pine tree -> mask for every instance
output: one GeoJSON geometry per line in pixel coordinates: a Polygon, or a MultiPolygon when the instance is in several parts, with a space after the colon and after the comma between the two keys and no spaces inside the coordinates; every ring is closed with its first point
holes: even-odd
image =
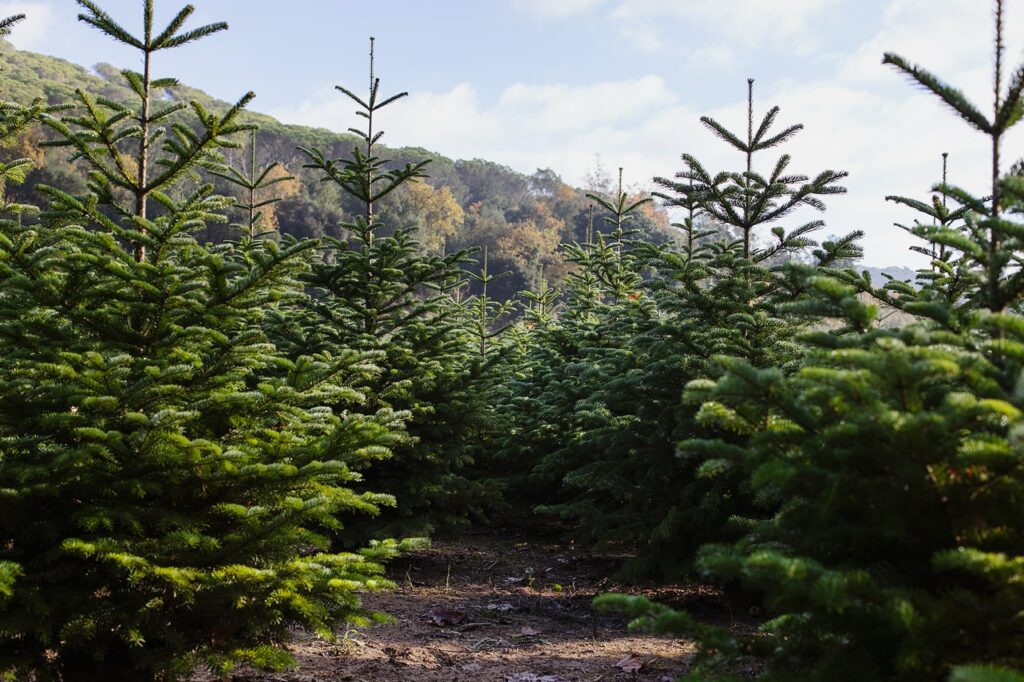
{"type": "MultiPolygon", "coordinates": [[[[194,129],[146,105],[154,89],[172,81],[149,78],[147,74],[123,73],[140,99],[136,109],[79,94],[81,112],[46,121],[77,159],[93,170],[88,193],[78,197],[56,188],[40,187],[50,204],[39,225],[0,221],[0,336],[7,350],[0,359],[0,518],[0,672],[17,679],[104,680],[180,679],[202,662],[224,675],[241,662],[278,670],[293,661],[282,647],[295,626],[329,637],[344,620],[366,620],[357,593],[386,586],[381,561],[399,550],[393,541],[351,554],[330,553],[328,535],[339,531],[350,513],[368,514],[392,498],[350,488],[367,459],[382,457],[395,441],[401,416],[387,410],[364,410],[358,388],[380,371],[352,348],[321,356],[282,357],[261,331],[267,311],[297,293],[313,242],[260,242],[244,253],[201,246],[192,235],[212,222],[222,222],[233,201],[195,183],[187,171],[247,128],[237,122],[241,104],[216,115],[193,103],[194,129]],[[132,152],[146,157],[134,169],[132,152]],[[327,408],[347,403],[346,413],[327,408]]],[[[184,8],[163,32],[152,35],[152,2],[144,1],[144,39],[135,39],[92,3],[82,0],[83,20],[151,55],[219,30],[220,24],[185,31],[191,7],[184,8]]]]}

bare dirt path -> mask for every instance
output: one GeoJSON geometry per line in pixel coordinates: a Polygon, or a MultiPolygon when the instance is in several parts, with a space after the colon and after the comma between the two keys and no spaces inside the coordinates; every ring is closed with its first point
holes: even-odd
{"type": "MultiPolygon", "coordinates": [[[[301,664],[297,671],[276,674],[236,673],[231,679],[238,682],[325,682],[334,680],[436,682],[548,682],[637,680],[667,682],[685,672],[694,649],[690,642],[627,632],[625,618],[593,613],[590,602],[598,592],[626,590],[705,612],[710,620],[729,622],[721,595],[706,587],[682,585],[648,589],[617,586],[612,579],[619,559],[589,552],[559,541],[556,532],[541,530],[471,533],[453,542],[438,541],[430,548],[393,563],[388,573],[399,586],[395,591],[365,596],[366,606],[392,615],[394,622],[341,633],[335,644],[298,634],[291,648],[301,664]]],[[[196,682],[213,679],[199,675],[196,682]]]]}

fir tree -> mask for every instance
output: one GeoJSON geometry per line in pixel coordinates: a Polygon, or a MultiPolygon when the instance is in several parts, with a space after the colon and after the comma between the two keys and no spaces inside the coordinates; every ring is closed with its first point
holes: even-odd
{"type": "MultiPolygon", "coordinates": [[[[364,412],[358,387],[380,371],[352,348],[314,357],[283,358],[261,331],[266,311],[297,292],[313,242],[260,242],[245,253],[202,247],[191,235],[211,222],[223,222],[233,200],[215,196],[186,172],[246,127],[238,123],[240,105],[216,115],[193,103],[195,129],[169,120],[168,109],[153,110],[146,104],[153,89],[171,80],[151,80],[147,74],[123,73],[141,101],[135,109],[80,94],[81,112],[48,123],[79,161],[93,169],[88,193],[79,197],[55,188],[40,188],[51,203],[41,226],[0,221],[0,336],[7,350],[0,361],[0,536],[0,672],[18,679],[105,680],[180,679],[202,662],[224,675],[241,662],[275,670],[292,663],[282,646],[295,626],[329,637],[340,622],[366,620],[356,593],[385,586],[380,561],[396,553],[395,542],[348,554],[329,553],[326,533],[338,532],[349,512],[370,513],[391,498],[349,488],[367,459],[386,456],[402,417],[388,410],[364,412]],[[152,174],[130,166],[131,151],[140,152],[152,174]],[[343,403],[351,409],[336,413],[326,407],[343,403]]],[[[219,30],[220,24],[184,31],[188,6],[157,36],[152,35],[152,2],[144,2],[144,39],[135,39],[92,3],[83,0],[83,20],[150,55],[219,30]]]]}
{"type": "Polygon", "coordinates": [[[367,486],[395,494],[399,506],[382,514],[373,536],[426,534],[464,524],[468,515],[479,512],[489,493],[467,479],[464,472],[472,462],[480,416],[485,412],[485,397],[473,389],[488,359],[478,356],[493,332],[485,330],[473,348],[471,327],[492,314],[485,299],[480,305],[485,317],[472,320],[452,296],[466,280],[461,266],[469,261],[468,250],[439,256],[421,253],[413,228],[401,226],[389,229],[378,219],[374,206],[402,185],[424,177],[428,160],[395,167],[375,153],[382,134],[377,120],[378,111],[406,96],[405,92],[383,98],[374,65],[374,43],[371,37],[369,93],[365,100],[343,86],[336,87],[357,105],[357,115],[366,120],[366,129],[349,129],[362,141],[345,160],[328,159],[321,150],[307,149],[308,166],[322,172],[323,182],[332,184],[361,204],[360,213],[342,227],[348,236],[344,239],[326,238],[326,255],[305,280],[311,292],[303,305],[297,349],[353,347],[372,354],[384,371],[369,389],[372,404],[411,412],[407,440],[391,460],[377,464],[365,474],[367,486]]]}
{"type": "MultiPolygon", "coordinates": [[[[806,176],[786,174],[791,160],[788,154],[780,155],[767,176],[755,171],[753,155],[773,148],[787,141],[804,127],[800,124],[792,125],[773,135],[772,129],[779,112],[778,106],[771,108],[754,128],[753,79],[748,79],[747,104],[747,128],[745,136],[737,135],[710,117],[701,117],[701,122],[720,139],[745,155],[745,170],[710,174],[693,155],[683,153],[682,158],[687,167],[675,176],[686,182],[687,191],[699,193],[702,205],[709,216],[723,223],[739,228],[743,239],[742,256],[756,261],[765,260],[779,250],[804,246],[800,242],[805,235],[821,227],[821,221],[812,221],[794,229],[788,234],[780,227],[772,227],[772,234],[778,239],[777,244],[759,252],[753,246],[754,229],[759,226],[772,224],[804,205],[821,210],[825,207],[821,197],[846,192],[837,183],[847,176],[845,172],[824,170],[812,179],[806,176]]],[[[680,183],[655,179],[677,191],[680,183]]]]}
{"type": "MultiPolygon", "coordinates": [[[[528,361],[530,379],[517,387],[524,395],[509,406],[514,426],[504,456],[512,462],[535,461],[529,483],[532,493],[545,492],[541,510],[575,521],[577,538],[598,543],[629,543],[638,555],[626,568],[629,573],[676,577],[689,571],[694,552],[702,542],[736,536],[736,529],[725,528],[730,517],[756,513],[744,489],[746,472],[695,446],[678,457],[676,444],[682,439],[715,434],[696,420],[697,406],[684,402],[681,389],[688,381],[707,376],[716,353],[745,358],[760,367],[782,364],[791,368],[801,351],[793,339],[803,323],[779,307],[805,295],[801,277],[780,266],[768,266],[816,245],[806,236],[824,224],[817,220],[788,232],[776,226],[777,243],[751,251],[751,229],[768,220],[777,220],[805,203],[822,210],[821,195],[843,191],[833,183],[846,174],[826,170],[814,183],[781,175],[789,157],[780,160],[770,184],[755,174],[720,174],[715,182],[700,180],[707,174],[686,154],[687,167],[675,180],[655,179],[666,190],[660,196],[685,212],[680,247],[627,240],[629,219],[644,202],[630,203],[620,185],[614,200],[590,196],[607,214],[603,220],[611,229],[593,244],[567,247],[568,258],[579,268],[567,281],[569,290],[556,323],[543,326],[531,341],[539,347],[528,361]],[[724,219],[747,238],[734,242],[708,241],[717,231],[702,228],[707,218],[724,219]]],[[[822,271],[858,253],[855,233],[815,250],[812,268],[822,271]]],[[[750,153],[777,145],[796,132],[799,126],[767,138],[777,110],[771,110],[748,146],[750,153]]]]}
{"type": "MultiPolygon", "coordinates": [[[[469,273],[469,278],[480,283],[481,293],[468,299],[465,306],[472,321],[472,332],[481,358],[485,358],[494,347],[488,345],[492,340],[501,336],[508,329],[509,324],[502,324],[517,309],[513,301],[497,302],[488,297],[488,285],[506,275],[508,271],[495,275],[490,273],[488,265],[488,250],[485,245],[483,252],[480,273],[469,273]]],[[[543,291],[530,299],[539,305],[550,304],[550,297],[543,291]]],[[[546,285],[546,281],[541,274],[542,287],[546,285]]]]}
{"type": "MultiPolygon", "coordinates": [[[[857,298],[857,289],[820,275],[807,280],[817,300],[791,306],[795,314],[841,314],[846,324],[837,331],[814,330],[802,336],[809,350],[797,373],[757,367],[739,358],[719,358],[720,378],[689,383],[689,397],[702,404],[700,418],[705,424],[748,438],[748,447],[738,451],[725,442],[699,444],[748,469],[755,498],[773,514],[751,524],[739,542],[704,546],[699,563],[705,575],[719,581],[737,581],[762,593],[771,617],[754,636],[739,635],[700,624],[685,614],[638,600],[609,597],[602,602],[631,608],[641,623],[659,630],[693,633],[703,644],[694,679],[729,679],[730,668],[742,657],[762,658],[767,680],[930,680],[1006,678],[1011,673],[976,667],[957,668],[975,661],[1019,667],[1024,660],[1019,614],[1024,606],[1024,526],[1020,512],[1024,483],[1019,437],[1023,403],[1018,385],[1024,356],[1024,329],[1014,311],[1022,304],[1015,262],[1021,225],[1008,219],[1009,192],[998,165],[998,140],[1021,112],[1021,68],[1005,93],[999,88],[1000,59],[996,60],[995,118],[989,122],[957,92],[925,71],[889,54],[884,59],[912,76],[990,137],[994,169],[993,196],[983,201],[945,183],[937,189],[966,207],[962,230],[948,222],[940,200],[933,203],[936,224],[918,223],[913,232],[931,240],[928,250],[940,255],[948,248],[961,252],[980,277],[969,295],[976,309],[957,316],[961,301],[944,299],[933,280],[918,321],[900,329],[878,329],[875,307],[857,298]]],[[[1003,3],[996,2],[996,50],[1002,52],[1003,3]]]]}
{"type": "Polygon", "coordinates": [[[274,162],[264,166],[257,166],[257,133],[254,129],[251,134],[249,151],[250,155],[247,170],[237,168],[227,163],[213,163],[207,168],[213,175],[222,178],[242,191],[244,196],[236,201],[233,207],[243,212],[246,223],[236,225],[249,240],[267,236],[273,232],[269,229],[260,229],[260,221],[263,216],[263,209],[280,201],[280,197],[268,196],[267,190],[277,184],[294,180],[294,176],[286,175],[280,162],[274,162]]]}
{"type": "Polygon", "coordinates": [[[881,288],[873,288],[867,274],[847,279],[888,305],[908,313],[928,315],[938,311],[955,313],[945,319],[955,328],[963,315],[971,316],[974,308],[971,294],[976,290],[979,280],[977,265],[960,250],[931,239],[929,235],[937,230],[949,234],[956,232],[968,238],[968,226],[965,220],[974,207],[970,203],[962,204],[948,191],[948,155],[943,152],[941,182],[936,185],[930,203],[912,198],[896,195],[887,196],[886,200],[912,208],[922,215],[924,219],[916,219],[913,225],[895,224],[901,229],[921,239],[925,244],[910,246],[911,250],[929,258],[929,267],[918,270],[916,288],[905,282],[898,282],[891,279],[881,288]]]}
{"type": "Polygon", "coordinates": [[[988,137],[991,153],[990,196],[976,197],[959,187],[943,185],[943,194],[954,197],[970,210],[965,214],[967,234],[947,226],[921,227],[916,230],[936,244],[963,250],[968,262],[983,273],[984,283],[974,295],[978,305],[998,313],[1019,300],[1024,290],[1024,273],[1020,272],[1015,254],[1024,247],[1016,224],[1003,218],[1007,192],[1002,167],[1002,142],[1008,130],[1019,122],[1023,114],[1024,64],[1013,71],[1005,88],[1003,30],[1004,9],[1002,0],[996,0],[992,114],[987,116],[961,92],[922,67],[915,65],[896,54],[886,53],[884,63],[891,65],[924,89],[934,94],[973,128],[988,137]]]}

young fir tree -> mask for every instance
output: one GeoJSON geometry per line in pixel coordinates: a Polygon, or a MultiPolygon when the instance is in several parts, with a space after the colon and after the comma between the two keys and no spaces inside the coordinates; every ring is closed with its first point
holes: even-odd
{"type": "MultiPolygon", "coordinates": [[[[922,240],[925,244],[910,246],[911,250],[929,258],[929,267],[918,271],[917,278],[919,287],[915,288],[907,283],[890,281],[880,290],[867,287],[868,291],[887,304],[909,313],[931,309],[948,310],[970,315],[973,305],[968,295],[975,288],[977,268],[961,250],[930,239],[927,235],[934,231],[967,233],[965,218],[973,208],[971,203],[960,203],[950,194],[948,180],[948,154],[942,153],[942,182],[936,185],[930,203],[907,197],[895,195],[886,196],[887,200],[912,208],[924,216],[910,226],[897,223],[897,226],[922,240]]],[[[951,318],[949,323],[956,324],[956,318],[951,318]]]]}
{"type": "Polygon", "coordinates": [[[771,131],[779,112],[779,107],[771,107],[754,130],[753,79],[748,79],[746,136],[737,135],[710,117],[701,117],[701,121],[712,133],[745,156],[745,168],[739,171],[721,172],[712,176],[692,155],[684,153],[682,158],[687,168],[676,176],[687,181],[688,190],[701,195],[701,202],[710,218],[739,229],[743,237],[742,257],[758,261],[771,257],[775,251],[798,247],[803,236],[821,227],[821,221],[810,222],[794,229],[788,235],[782,228],[771,225],[803,205],[821,210],[825,207],[821,197],[845,192],[845,188],[836,184],[848,174],[827,169],[811,179],[806,176],[786,174],[791,160],[788,153],[778,157],[767,176],[754,169],[755,154],[771,149],[787,141],[804,127],[800,124],[792,125],[777,133],[771,131]],[[777,239],[777,244],[758,252],[753,243],[755,229],[763,225],[773,226],[771,232],[777,239]]]}
{"type": "Polygon", "coordinates": [[[1008,89],[1001,84],[1003,6],[996,2],[995,109],[991,120],[939,79],[891,54],[884,58],[931,91],[992,139],[993,196],[983,201],[945,184],[942,189],[972,209],[964,214],[965,231],[939,224],[914,228],[936,245],[961,251],[980,275],[970,297],[982,309],[961,317],[958,329],[948,324],[955,311],[939,309],[940,296],[917,323],[898,329],[878,329],[875,308],[857,299],[857,290],[825,277],[810,278],[821,302],[800,311],[844,311],[845,333],[818,331],[804,335],[809,351],[799,372],[790,375],[733,358],[721,358],[721,378],[689,384],[687,393],[702,403],[701,420],[750,439],[742,452],[718,445],[722,458],[740,461],[751,470],[751,485],[759,500],[776,514],[752,527],[738,543],[704,547],[700,563],[706,575],[719,581],[737,580],[763,593],[771,618],[753,635],[740,635],[701,625],[684,614],[638,600],[609,597],[604,602],[632,609],[648,627],[697,635],[703,650],[693,679],[727,679],[730,668],[743,656],[761,658],[767,680],[925,680],[1005,678],[1009,673],[956,666],[974,662],[1019,667],[1024,663],[1024,639],[1019,616],[1024,606],[1024,515],[1024,471],[1020,438],[1024,425],[1019,379],[1024,364],[1024,327],[1015,311],[1022,304],[1015,261],[1022,224],[1007,217],[1012,179],[1004,179],[998,162],[999,139],[1023,112],[1024,66],[1013,73],[1008,89]]]}
{"type": "Polygon", "coordinates": [[[582,414],[576,407],[606,379],[600,360],[591,356],[596,353],[624,346],[627,340],[605,324],[621,310],[622,301],[634,301],[640,279],[636,262],[624,238],[628,233],[631,214],[640,204],[632,206],[621,191],[615,199],[597,198],[614,213],[607,217],[608,233],[590,231],[594,241],[564,245],[567,260],[576,266],[566,278],[557,312],[550,308],[558,291],[544,290],[527,298],[535,305],[520,339],[524,349],[500,399],[499,410],[508,418],[509,430],[495,443],[497,468],[506,473],[510,496],[526,502],[552,504],[559,499],[563,476],[577,465],[578,450],[569,455],[573,440],[582,427],[582,414]]]}
{"type": "Polygon", "coordinates": [[[264,209],[280,201],[280,197],[268,195],[268,190],[275,185],[294,180],[294,176],[286,175],[280,162],[275,162],[262,166],[257,165],[257,133],[254,129],[251,134],[248,167],[237,168],[229,163],[218,161],[209,165],[208,171],[240,189],[243,196],[235,201],[234,208],[243,213],[245,222],[233,225],[246,237],[250,240],[260,237],[266,237],[273,233],[273,228],[265,228],[259,223],[263,217],[264,209]]]}
{"type": "MultiPolygon", "coordinates": [[[[400,424],[391,411],[361,413],[356,385],[379,371],[349,348],[330,356],[282,358],[260,329],[267,310],[294,293],[312,243],[262,242],[244,257],[199,245],[191,235],[211,222],[222,222],[232,202],[193,182],[188,172],[246,128],[237,122],[240,105],[215,115],[194,104],[192,124],[168,123],[168,109],[152,109],[153,88],[171,80],[153,78],[147,72],[122,74],[139,98],[136,106],[100,101],[81,93],[79,114],[47,122],[79,161],[92,169],[89,190],[83,197],[41,187],[50,204],[41,227],[0,220],[0,336],[6,349],[0,363],[0,573],[0,674],[16,679],[103,680],[180,679],[202,662],[224,675],[241,662],[278,669],[292,662],[282,647],[296,626],[330,637],[338,623],[363,617],[357,593],[386,585],[379,561],[394,554],[398,546],[387,542],[354,554],[328,553],[325,532],[337,532],[346,513],[372,511],[389,497],[353,491],[354,469],[385,452],[400,424]],[[351,411],[337,414],[324,406],[348,401],[351,411]]],[[[135,38],[90,1],[82,0],[82,20],[145,52],[145,57],[219,30],[220,24],[189,30],[183,27],[193,8],[187,6],[159,33],[152,28],[153,2],[143,2],[143,37],[135,38]]]]}
{"type": "MultiPolygon", "coordinates": [[[[488,354],[496,351],[492,340],[500,337],[510,326],[506,319],[516,311],[515,301],[498,302],[488,297],[488,285],[508,274],[507,270],[497,275],[489,273],[488,250],[484,245],[480,273],[469,272],[467,277],[480,283],[481,293],[468,299],[465,303],[465,309],[470,319],[474,344],[478,349],[480,358],[486,358],[488,354]]],[[[530,299],[539,303],[549,301],[549,297],[543,293],[530,299]]],[[[541,274],[540,281],[546,283],[541,274]]]]}
{"type": "MultiPolygon", "coordinates": [[[[688,572],[694,551],[703,542],[737,536],[725,526],[729,518],[755,512],[743,484],[745,473],[696,448],[677,456],[677,441],[715,433],[696,422],[697,407],[683,401],[681,388],[687,381],[708,376],[710,359],[718,353],[744,357],[759,366],[791,365],[801,352],[792,339],[801,324],[778,306],[804,294],[799,279],[780,267],[766,265],[815,245],[806,235],[822,226],[821,221],[805,224],[788,233],[776,226],[777,243],[758,249],[751,247],[753,226],[781,218],[804,203],[823,209],[819,196],[843,191],[834,183],[845,174],[826,170],[814,183],[782,175],[788,156],[777,162],[770,183],[754,171],[752,154],[780,143],[800,129],[798,125],[768,138],[777,109],[770,111],[749,144],[746,171],[710,177],[692,157],[683,155],[688,167],[675,180],[657,179],[670,203],[687,212],[681,229],[682,245],[633,244],[622,253],[626,220],[639,204],[629,205],[621,189],[613,202],[593,197],[607,212],[611,242],[570,249],[570,257],[581,269],[570,281],[571,292],[561,313],[567,321],[537,336],[538,354],[531,376],[540,386],[523,385],[522,425],[512,432],[507,457],[521,463],[524,449],[536,460],[531,481],[534,491],[548,491],[542,509],[575,521],[581,540],[634,544],[638,556],[625,567],[628,573],[672,578],[688,572]],[[713,231],[700,228],[707,218],[726,220],[745,237],[737,242],[707,243],[713,231]]],[[[857,253],[855,233],[816,251],[815,266],[824,269],[857,253]]],[[[721,136],[721,127],[704,119],[721,136]]]]}
{"type": "Polygon", "coordinates": [[[328,159],[320,150],[307,149],[308,167],[322,171],[324,182],[333,184],[362,204],[361,214],[342,226],[348,235],[345,239],[326,238],[326,254],[305,279],[311,295],[302,303],[301,322],[293,331],[299,349],[357,348],[372,355],[383,371],[369,389],[371,404],[409,411],[408,437],[390,460],[376,464],[365,473],[367,486],[394,494],[399,505],[382,513],[372,535],[426,534],[464,524],[468,515],[477,513],[490,493],[466,477],[487,397],[474,388],[485,362],[472,343],[472,329],[464,309],[451,296],[466,279],[461,266],[469,260],[467,250],[440,256],[421,253],[414,228],[401,226],[388,231],[375,213],[375,206],[402,184],[424,178],[427,161],[395,167],[376,155],[376,146],[384,132],[377,127],[379,111],[408,93],[382,98],[374,68],[373,41],[371,37],[369,93],[365,100],[342,86],[337,89],[357,104],[357,114],[366,120],[366,129],[349,129],[362,140],[347,160],[328,159]]]}

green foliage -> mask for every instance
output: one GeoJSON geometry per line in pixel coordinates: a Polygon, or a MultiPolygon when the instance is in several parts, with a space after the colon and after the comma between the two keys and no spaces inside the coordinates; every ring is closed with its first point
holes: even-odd
{"type": "MultiPolygon", "coordinates": [[[[343,223],[344,239],[326,238],[324,258],[303,279],[310,295],[298,303],[297,320],[283,319],[294,352],[335,352],[340,348],[356,348],[373,358],[382,371],[366,388],[370,405],[409,412],[408,436],[388,461],[377,463],[366,471],[364,485],[396,495],[398,506],[383,513],[370,535],[377,537],[412,534],[423,535],[465,524],[468,515],[479,514],[488,494],[484,487],[465,478],[488,407],[477,386],[489,362],[486,344],[496,331],[488,328],[493,312],[486,303],[461,306],[452,295],[466,281],[461,266],[469,261],[469,253],[463,250],[441,256],[422,253],[416,240],[416,228],[400,226],[386,233],[374,207],[405,183],[423,178],[428,159],[395,167],[377,155],[376,145],[382,133],[374,128],[376,112],[405,95],[379,97],[379,80],[374,75],[371,47],[371,91],[365,100],[343,87],[337,88],[358,105],[357,114],[366,119],[366,131],[351,129],[361,141],[348,158],[336,160],[317,149],[306,150],[310,166],[322,172],[323,180],[362,203],[362,210],[352,222],[343,223]],[[479,346],[472,343],[474,330],[479,346]]],[[[363,541],[365,529],[340,536],[346,542],[363,541]]]]}
{"type": "MultiPolygon", "coordinates": [[[[124,80],[137,88],[138,109],[80,94],[82,110],[62,119],[44,118],[78,162],[91,168],[89,191],[79,196],[56,188],[41,188],[51,203],[40,226],[9,218],[0,221],[0,336],[7,350],[0,361],[0,618],[0,671],[21,679],[179,679],[203,662],[222,675],[241,663],[276,669],[292,664],[282,645],[295,626],[329,637],[341,621],[366,622],[357,593],[387,586],[381,563],[403,547],[390,540],[353,553],[330,553],[329,539],[352,513],[371,514],[394,498],[352,488],[365,461],[386,456],[400,431],[403,414],[364,406],[362,388],[381,371],[355,349],[284,358],[262,331],[268,311],[297,296],[314,242],[288,240],[204,248],[192,237],[233,205],[187,173],[247,127],[237,121],[241,104],[217,115],[194,103],[194,128],[167,122],[166,110],[145,112],[153,81],[125,71],[124,80]],[[136,169],[125,158],[138,153],[136,169]],[[152,175],[139,170],[152,161],[152,175]]],[[[144,3],[144,39],[134,39],[94,5],[84,2],[87,22],[148,52],[184,44],[220,26],[180,32],[188,7],[155,38],[151,30],[151,2],[144,3]]],[[[23,161],[0,168],[8,178],[22,173],[23,161]]]]}
{"type": "MultiPolygon", "coordinates": [[[[759,367],[791,367],[801,351],[793,338],[805,323],[805,315],[779,305],[802,298],[801,282],[787,269],[767,262],[816,244],[806,236],[822,223],[808,223],[787,234],[781,227],[775,230],[778,242],[745,255],[751,228],[771,215],[778,218],[805,202],[822,208],[812,194],[839,191],[832,183],[843,174],[833,173],[813,189],[792,178],[758,186],[752,165],[744,173],[718,174],[726,179],[713,186],[692,178],[698,162],[684,155],[688,168],[675,180],[657,179],[667,192],[659,196],[687,212],[678,245],[627,239],[631,220],[645,201],[630,201],[619,183],[615,198],[592,197],[605,211],[608,230],[597,233],[596,242],[567,246],[567,257],[578,269],[566,278],[566,292],[556,320],[540,318],[529,339],[527,355],[505,406],[513,425],[498,454],[510,469],[530,472],[513,478],[512,486],[540,502],[540,510],[573,521],[577,537],[592,543],[624,543],[637,547],[637,558],[626,567],[629,573],[675,578],[688,572],[694,552],[704,542],[738,536],[729,519],[755,513],[739,459],[744,437],[720,444],[681,389],[688,382],[709,376],[713,357],[722,353],[746,358],[759,367]],[[725,218],[748,239],[731,242],[709,240],[717,232],[701,228],[708,217],[725,218]],[[690,438],[688,449],[677,453],[677,442],[690,438]]],[[[854,235],[816,251],[813,268],[823,269],[857,254],[854,235]]],[[[751,149],[755,151],[776,145],[800,128],[766,139],[776,109],[764,121],[751,149]]]]}
{"type": "MultiPolygon", "coordinates": [[[[1015,79],[1004,92],[1000,83],[1002,5],[997,3],[996,105],[991,120],[931,74],[890,54],[885,59],[934,93],[993,141],[993,195],[979,199],[943,181],[931,203],[894,197],[932,219],[909,228],[925,240],[930,266],[919,275],[920,291],[893,283],[874,291],[852,272],[833,272],[854,286],[796,267],[810,298],[780,307],[784,310],[842,319],[839,329],[810,329],[799,338],[806,349],[795,372],[760,366],[734,353],[716,358],[716,379],[690,382],[686,394],[702,405],[697,421],[728,436],[716,439],[723,453],[737,436],[746,440],[731,460],[743,468],[753,499],[769,514],[750,518],[740,539],[703,546],[697,564],[704,577],[759,593],[770,616],[754,634],[739,634],[702,625],[689,616],[640,600],[611,596],[600,603],[633,613],[636,627],[694,635],[702,644],[691,679],[728,679],[744,659],[758,660],[765,680],[891,680],[1002,679],[1013,674],[994,668],[963,666],[977,660],[1020,667],[1024,659],[1019,617],[1024,607],[1024,527],[1020,511],[1024,496],[1020,378],[1024,353],[1018,261],[1020,224],[1008,218],[1013,182],[999,171],[999,138],[1016,119],[1022,95],[1015,79]],[[918,316],[918,320],[899,329],[879,329],[876,308],[857,295],[865,290],[918,316]]],[[[683,441],[681,451],[709,448],[706,440],[683,441]]]]}
{"type": "Polygon", "coordinates": [[[260,221],[263,216],[263,209],[280,201],[281,197],[265,196],[266,190],[278,184],[294,180],[294,176],[283,174],[281,164],[277,161],[261,167],[257,165],[257,135],[253,130],[250,145],[250,157],[247,173],[227,163],[211,163],[207,169],[214,175],[241,189],[244,193],[244,198],[235,201],[234,207],[246,213],[246,222],[237,226],[250,240],[260,236],[267,236],[272,230],[260,229],[260,221]]]}
{"type": "Polygon", "coordinates": [[[1024,682],[1024,674],[995,666],[988,666],[973,665],[956,668],[950,678],[950,682],[1024,682]]]}

